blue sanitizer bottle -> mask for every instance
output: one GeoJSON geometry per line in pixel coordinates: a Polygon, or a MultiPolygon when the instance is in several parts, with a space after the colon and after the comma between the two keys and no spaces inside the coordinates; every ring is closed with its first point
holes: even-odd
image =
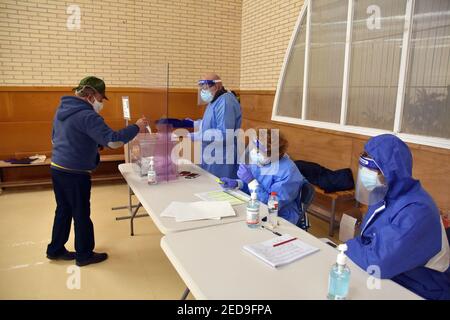
{"type": "Polygon", "coordinates": [[[337,262],[332,267],[329,276],[329,283],[328,294],[327,298],[330,300],[345,300],[347,297],[349,289],[350,277],[350,270],[346,264],[346,256],[344,253],[347,249],[347,244],[342,244],[337,247],[340,252],[337,257],[337,262]]]}
{"type": "Polygon", "coordinates": [[[247,226],[251,228],[255,228],[259,227],[260,223],[260,203],[257,198],[257,195],[255,191],[252,191],[251,195],[251,199],[249,201],[247,205],[246,214],[246,220],[247,226]]]}

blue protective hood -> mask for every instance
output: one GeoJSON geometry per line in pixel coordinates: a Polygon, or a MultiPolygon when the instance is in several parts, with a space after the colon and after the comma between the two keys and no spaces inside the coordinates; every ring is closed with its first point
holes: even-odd
{"type": "Polygon", "coordinates": [[[67,119],[67,118],[80,111],[85,110],[93,110],[93,108],[91,104],[84,100],[80,98],[73,96],[63,96],[61,99],[60,106],[59,106],[57,111],[56,116],[58,120],[63,121],[67,119]]]}
{"type": "Polygon", "coordinates": [[[388,198],[395,198],[400,195],[405,193],[416,185],[418,181],[412,178],[412,155],[407,145],[397,137],[391,134],[384,134],[372,138],[365,144],[365,151],[374,159],[381,170],[385,178],[388,185],[388,192],[386,196],[388,198]]]}

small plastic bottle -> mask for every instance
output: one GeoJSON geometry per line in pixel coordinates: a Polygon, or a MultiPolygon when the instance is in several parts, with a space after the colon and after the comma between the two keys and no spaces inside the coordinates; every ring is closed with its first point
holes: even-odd
{"type": "Polygon", "coordinates": [[[278,212],[278,200],[277,193],[272,191],[268,200],[268,220],[269,226],[273,229],[277,226],[278,220],[277,222],[278,212]]]}
{"type": "Polygon", "coordinates": [[[153,157],[150,157],[150,161],[149,166],[147,177],[147,181],[149,185],[153,185],[157,183],[157,179],[156,172],[154,169],[154,162],[153,157]]]}
{"type": "Polygon", "coordinates": [[[329,276],[329,281],[328,294],[327,298],[330,300],[346,300],[349,290],[350,276],[350,270],[346,264],[346,256],[344,253],[347,249],[347,244],[342,244],[337,247],[340,252],[337,257],[337,262],[332,267],[329,276]]]}
{"type": "Polygon", "coordinates": [[[247,205],[246,216],[246,220],[247,226],[251,228],[255,228],[259,227],[260,223],[260,203],[257,198],[257,195],[255,191],[252,191],[251,195],[251,199],[249,201],[247,205]]]}

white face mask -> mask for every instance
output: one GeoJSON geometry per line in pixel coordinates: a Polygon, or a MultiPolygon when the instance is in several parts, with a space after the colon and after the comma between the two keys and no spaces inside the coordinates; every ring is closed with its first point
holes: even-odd
{"type": "Polygon", "coordinates": [[[91,103],[95,111],[95,112],[99,113],[103,108],[103,103],[98,101],[94,96],[94,101],[95,102],[91,103]]]}
{"type": "Polygon", "coordinates": [[[252,149],[250,152],[250,157],[251,163],[255,163],[259,166],[261,167],[266,165],[270,163],[270,159],[266,157],[255,149],[252,149]]]}

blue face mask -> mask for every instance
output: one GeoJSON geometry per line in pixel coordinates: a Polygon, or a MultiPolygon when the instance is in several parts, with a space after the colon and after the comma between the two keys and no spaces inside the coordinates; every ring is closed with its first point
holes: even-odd
{"type": "Polygon", "coordinates": [[[209,103],[213,100],[213,96],[211,92],[209,91],[211,90],[202,89],[200,93],[201,98],[204,102],[209,103]]]}
{"type": "Polygon", "coordinates": [[[373,190],[377,187],[381,185],[381,184],[378,177],[378,173],[374,171],[365,168],[362,169],[360,177],[361,182],[368,191],[372,191],[373,190]]]}

